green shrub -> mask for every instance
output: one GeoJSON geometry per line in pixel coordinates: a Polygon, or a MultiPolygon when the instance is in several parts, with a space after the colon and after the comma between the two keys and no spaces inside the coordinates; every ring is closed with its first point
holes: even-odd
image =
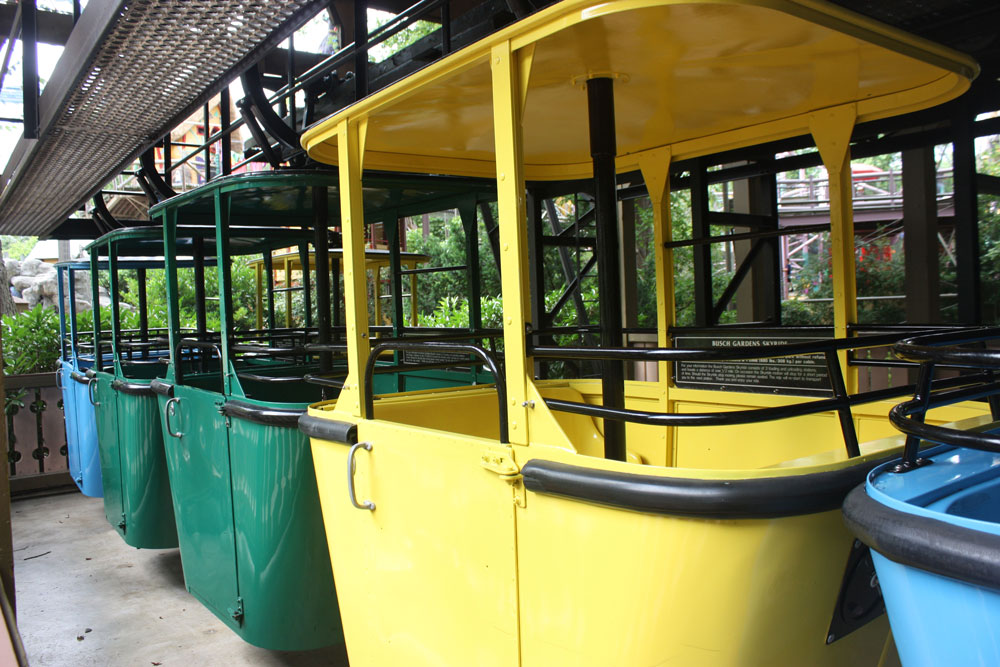
{"type": "Polygon", "coordinates": [[[31,310],[11,316],[7,315],[3,316],[3,346],[5,373],[9,375],[48,372],[56,369],[60,353],[60,341],[59,320],[56,312],[39,304],[31,310]]]}

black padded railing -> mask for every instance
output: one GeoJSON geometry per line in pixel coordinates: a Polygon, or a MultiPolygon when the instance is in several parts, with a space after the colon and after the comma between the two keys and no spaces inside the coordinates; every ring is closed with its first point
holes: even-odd
{"type": "Polygon", "coordinates": [[[987,348],[987,344],[1000,339],[1000,328],[973,328],[914,337],[903,340],[894,346],[894,353],[900,358],[921,364],[913,398],[894,407],[890,412],[890,422],[907,436],[901,463],[895,468],[895,472],[904,472],[920,467],[927,462],[918,456],[921,440],[1000,453],[1000,436],[984,432],[966,431],[924,423],[926,412],[931,409],[968,400],[986,399],[989,403],[993,420],[1000,419],[1000,384],[995,375],[1000,369],[1000,350],[987,348]],[[965,386],[945,391],[934,391],[937,382],[934,378],[936,369],[946,365],[950,368],[958,367],[977,371],[961,377],[965,386]],[[976,345],[971,350],[967,345],[976,345]]]}
{"type": "MultiPolygon", "coordinates": [[[[505,378],[495,357],[488,351],[478,345],[440,342],[421,342],[396,340],[381,342],[373,348],[366,365],[363,385],[367,419],[374,419],[374,401],[373,378],[375,372],[377,359],[382,352],[391,351],[450,352],[477,356],[490,371],[494,378],[499,408],[500,443],[509,443],[505,378]]],[[[452,362],[440,362],[446,366],[434,365],[440,367],[456,367],[467,366],[475,361],[468,359],[457,359],[452,362]]],[[[413,370],[416,365],[379,366],[382,372],[413,370]]]]}

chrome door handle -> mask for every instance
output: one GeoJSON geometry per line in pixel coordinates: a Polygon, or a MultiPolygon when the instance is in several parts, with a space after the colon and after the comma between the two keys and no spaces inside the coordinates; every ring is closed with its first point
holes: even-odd
{"type": "Polygon", "coordinates": [[[97,379],[98,378],[94,377],[89,379],[88,386],[88,396],[91,403],[95,407],[101,404],[96,400],[96,387],[97,379]]]}
{"type": "Polygon", "coordinates": [[[172,432],[170,425],[170,417],[176,415],[176,405],[179,403],[180,399],[176,397],[171,397],[166,403],[164,409],[164,422],[165,428],[169,436],[176,438],[181,438],[184,434],[181,432],[172,432]]]}
{"type": "Polygon", "coordinates": [[[353,445],[350,449],[348,457],[348,490],[350,501],[355,508],[365,510],[375,510],[375,502],[368,500],[359,503],[357,499],[354,486],[355,456],[356,452],[360,448],[370,452],[372,449],[372,443],[368,442],[360,442],[353,445]]]}

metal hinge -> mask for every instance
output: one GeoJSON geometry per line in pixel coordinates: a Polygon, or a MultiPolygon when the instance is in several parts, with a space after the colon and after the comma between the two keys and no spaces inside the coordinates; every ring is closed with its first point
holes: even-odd
{"type": "Polygon", "coordinates": [[[126,514],[122,513],[121,519],[118,524],[118,528],[124,533],[125,533],[127,529],[126,514]]]}
{"type": "Polygon", "coordinates": [[[238,624],[242,626],[244,615],[243,601],[241,597],[237,597],[234,607],[227,608],[227,610],[230,615],[238,624]]]}
{"type": "Polygon", "coordinates": [[[480,462],[482,467],[497,474],[501,479],[511,485],[513,492],[513,500],[518,507],[525,507],[525,496],[522,476],[518,466],[514,460],[509,449],[504,447],[493,447],[483,451],[480,462]]]}

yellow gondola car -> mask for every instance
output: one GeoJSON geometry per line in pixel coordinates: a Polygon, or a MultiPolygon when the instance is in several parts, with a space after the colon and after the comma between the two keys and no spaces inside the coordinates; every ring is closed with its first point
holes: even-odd
{"type": "MultiPolygon", "coordinates": [[[[849,598],[854,546],[839,513],[840,500],[872,465],[900,447],[886,419],[891,400],[849,408],[846,399],[829,399],[823,412],[746,425],[687,428],[677,415],[762,408],[790,416],[802,398],[679,388],[671,380],[670,328],[674,319],[668,173],[670,162],[804,134],[813,135],[830,177],[835,335],[845,340],[856,318],[849,148],[853,125],[949,101],[966,90],[978,67],[966,57],[817,0],[563,0],[346,108],[308,131],[301,140],[312,158],[340,167],[350,376],[338,401],[313,405],[299,426],[310,435],[349,655],[353,665],[861,665],[891,658],[887,624],[876,608],[856,609],[849,598]],[[504,362],[496,384],[371,397],[371,361],[382,349],[368,341],[361,173],[366,169],[496,178],[500,221],[504,362]],[[641,170],[655,211],[658,330],[658,380],[622,382],[624,405],[612,405],[605,380],[536,380],[530,330],[525,182],[593,177],[606,183],[609,168],[613,201],[615,172],[641,170]],[[844,446],[844,430],[856,433],[860,447],[844,446]]],[[[866,345],[860,341],[825,348],[831,376],[844,377],[843,393],[857,391],[857,370],[847,364],[846,348],[866,345]]],[[[593,354],[610,368],[629,355],[613,337],[593,354]]],[[[933,416],[939,422],[975,416],[983,410],[963,405],[933,416]]]]}

